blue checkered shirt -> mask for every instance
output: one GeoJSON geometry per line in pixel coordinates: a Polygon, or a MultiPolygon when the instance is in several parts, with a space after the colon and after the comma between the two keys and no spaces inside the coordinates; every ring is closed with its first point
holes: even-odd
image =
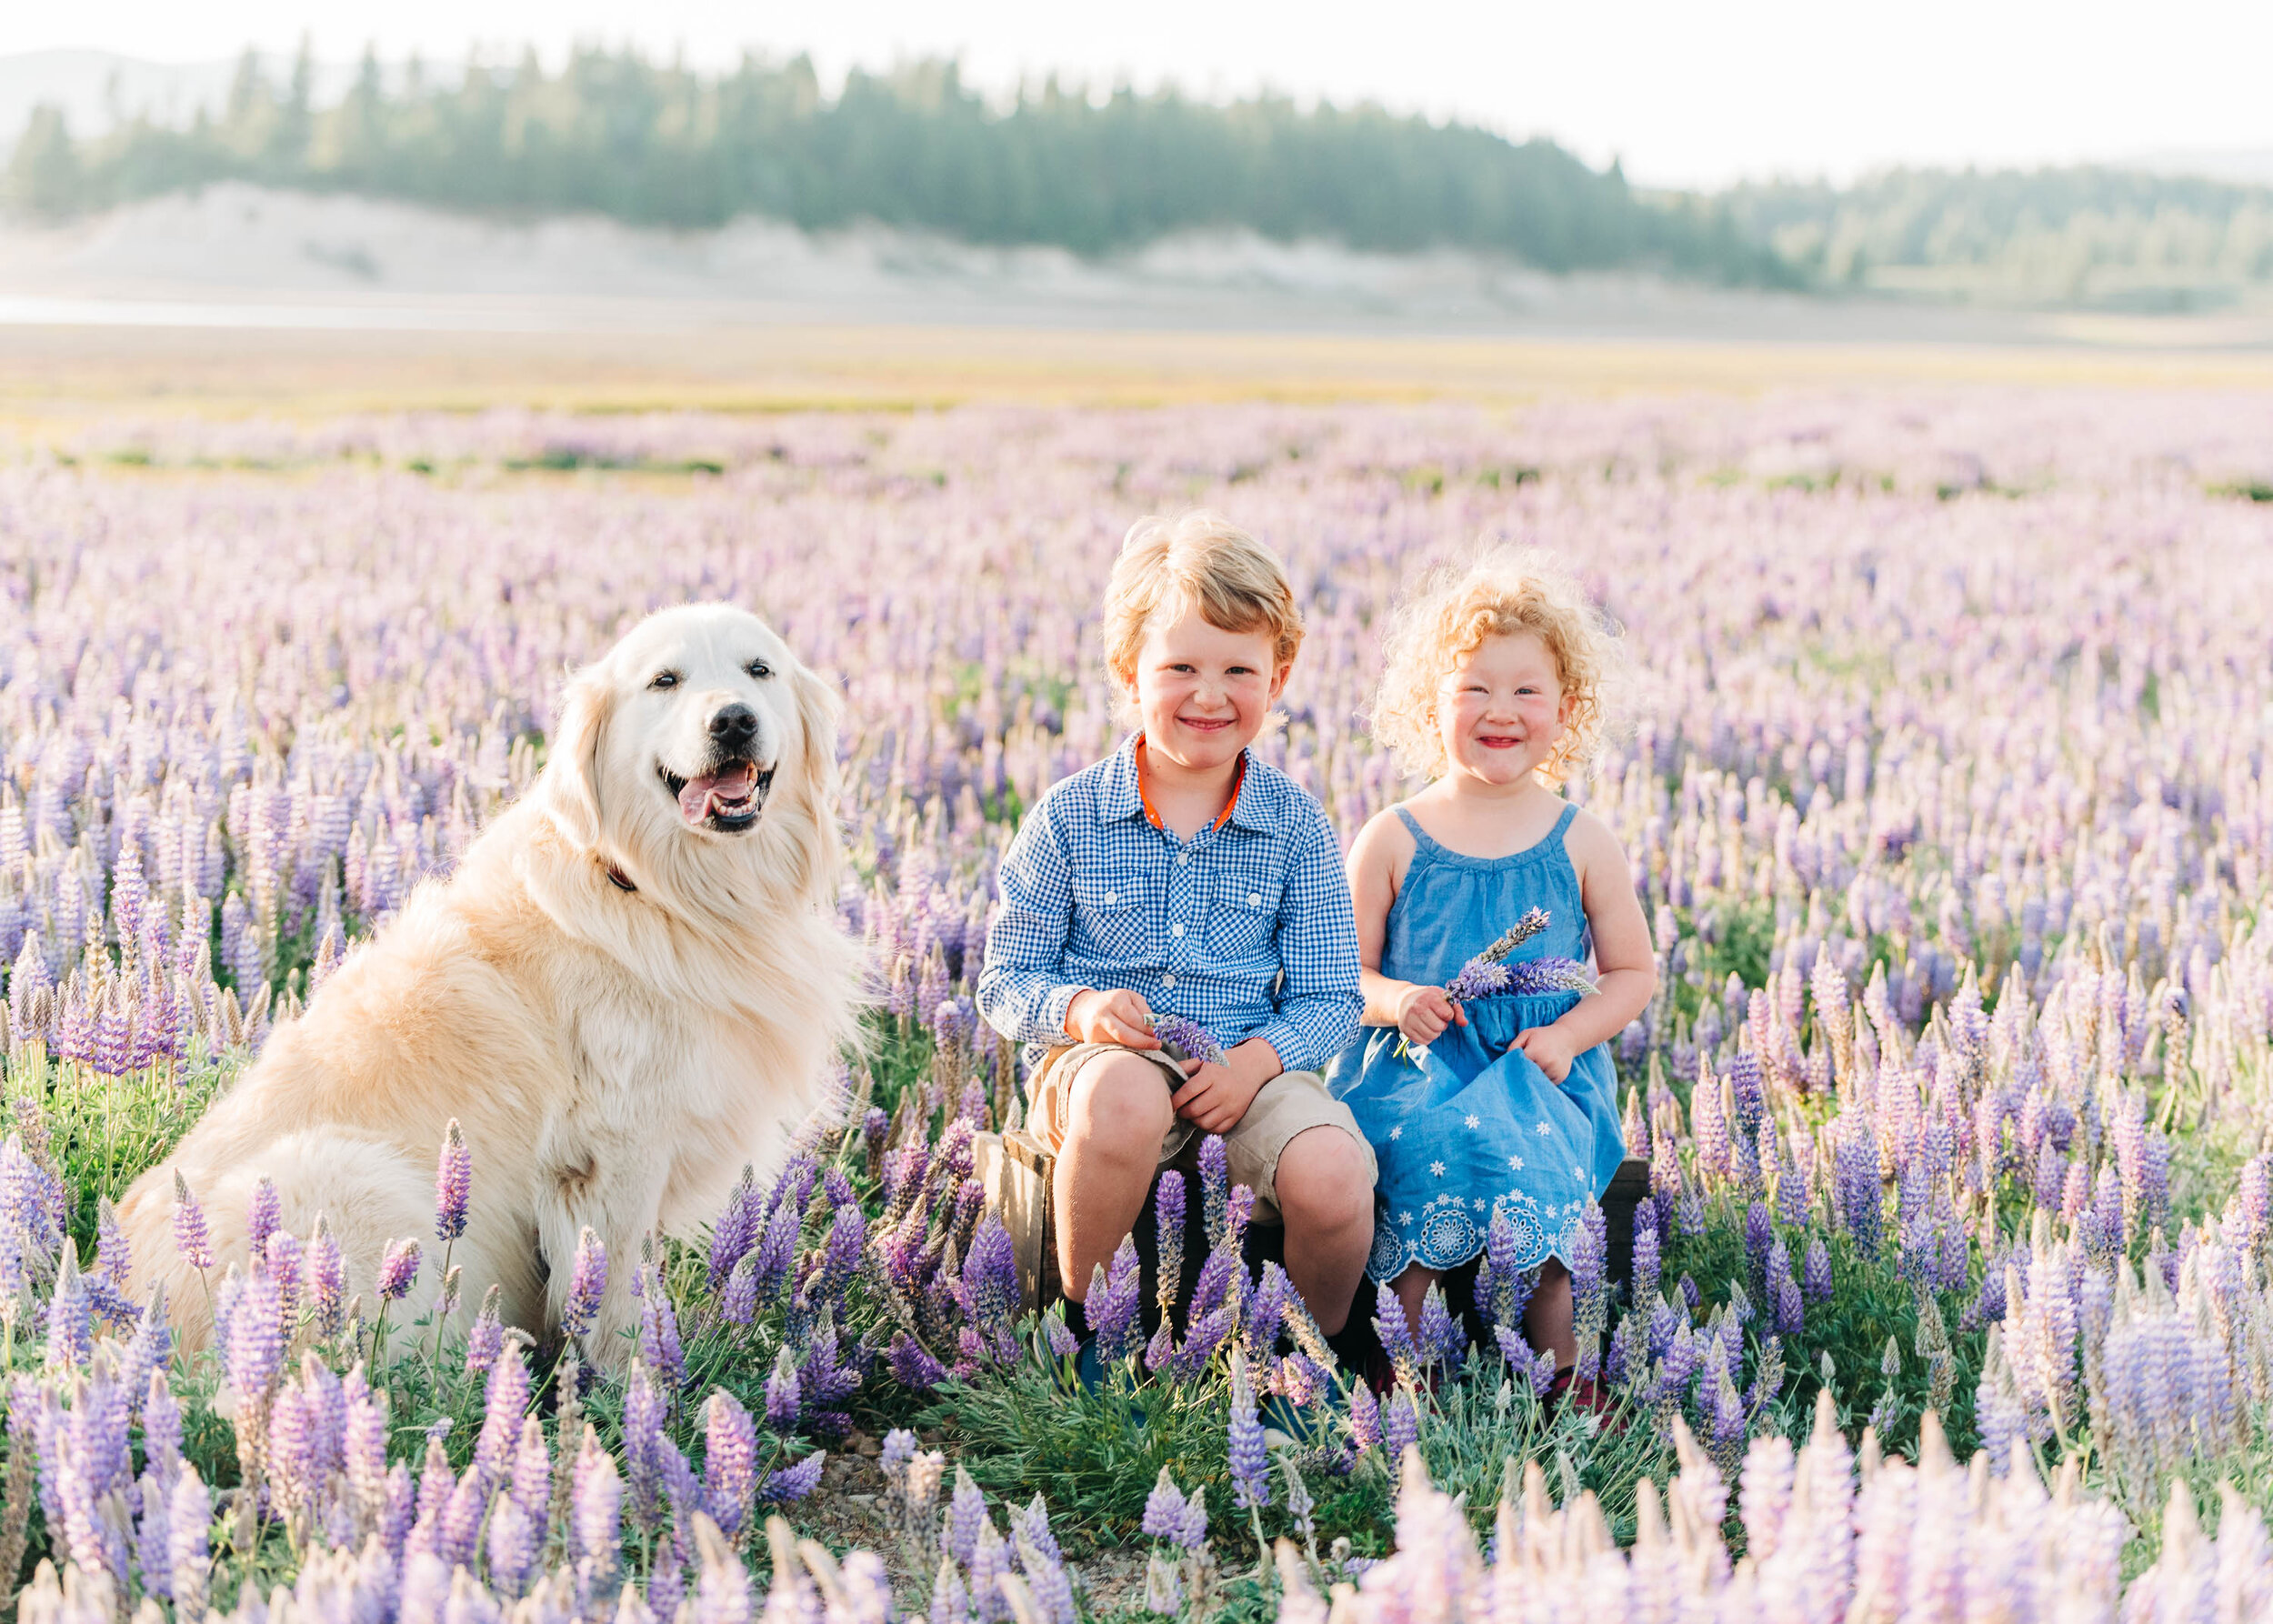
{"type": "Polygon", "coordinates": [[[1362,1010],[1354,912],[1337,839],[1321,807],[1286,775],[1249,757],[1229,817],[1186,840],[1149,821],[1139,792],[1134,737],[1112,756],[1053,786],[1025,819],[999,869],[1000,908],[990,928],[976,999],[987,1022],[1030,1054],[1070,1041],[1064,1027],[1069,1004],[1082,989],[1134,989],[1157,1012],[1178,1014],[1205,1027],[1227,1050],[1254,1036],[1267,1038],[1287,1070],[1319,1070],[1355,1037],[1362,1010]]]}

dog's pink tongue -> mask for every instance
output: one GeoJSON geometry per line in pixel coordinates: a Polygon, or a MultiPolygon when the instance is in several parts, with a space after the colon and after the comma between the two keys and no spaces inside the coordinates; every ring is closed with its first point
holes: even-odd
{"type": "Polygon", "coordinates": [[[700,777],[687,780],[678,796],[683,819],[691,825],[700,823],[708,816],[713,799],[739,800],[746,797],[754,784],[756,770],[745,763],[732,773],[700,777]]]}

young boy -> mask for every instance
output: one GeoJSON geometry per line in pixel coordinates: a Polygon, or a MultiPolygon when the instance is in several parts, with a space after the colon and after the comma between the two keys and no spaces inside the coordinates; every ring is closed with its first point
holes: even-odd
{"type": "Polygon", "coordinates": [[[1299,612],[1277,557],[1216,515],[1142,520],[1127,535],[1106,595],[1104,630],[1109,677],[1141,729],[1112,756],[1055,785],[1026,818],[1000,868],[1001,907],[988,937],[976,1002],[997,1031],[1029,1047],[1029,1129],[1055,1153],[1056,1243],[1066,1293],[1077,1304],[1139,1216],[1157,1169],[1176,1160],[1197,1132],[1224,1135],[1231,1179],[1255,1188],[1258,1221],[1285,1223],[1286,1269],[1322,1328],[1337,1332],[1347,1318],[1371,1241],[1375,1160],[1353,1118],[1316,1075],[1355,1035],[1362,1007],[1352,907],[1337,839],[1320,807],[1291,780],[1249,754],[1287,679],[1302,637],[1299,612]],[[1226,1051],[1219,1063],[1171,1060],[1150,1028],[1156,1010],[1197,1022],[1226,1051]]]}

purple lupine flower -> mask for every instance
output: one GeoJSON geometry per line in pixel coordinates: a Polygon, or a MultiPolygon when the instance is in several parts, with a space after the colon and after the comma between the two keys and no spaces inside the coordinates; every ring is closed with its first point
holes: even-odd
{"type": "Polygon", "coordinates": [[[122,1284],[128,1279],[131,1272],[128,1243],[117,1222],[115,1211],[108,1197],[97,1200],[96,1266],[111,1281],[122,1284]]]}
{"type": "Polygon", "coordinates": [[[613,1456],[599,1445],[596,1435],[588,1433],[575,1462],[570,1498],[570,1555],[579,1567],[579,1583],[603,1582],[614,1574],[619,1558],[622,1503],[622,1485],[613,1456]]]}
{"type": "Polygon", "coordinates": [[[1419,1423],[1410,1388],[1400,1384],[1381,1410],[1381,1440],[1385,1452],[1391,1461],[1400,1460],[1406,1449],[1417,1441],[1419,1423]]]}
{"type": "Polygon", "coordinates": [[[957,1563],[968,1568],[976,1550],[982,1529],[988,1522],[983,1496],[965,1467],[958,1463],[955,1487],[950,1499],[944,1538],[945,1548],[957,1563]]]}
{"type": "Polygon", "coordinates": [[[999,1216],[990,1214],[977,1226],[963,1267],[964,1301],[978,1330],[990,1337],[1006,1332],[1017,1318],[1022,1298],[1015,1247],[999,1216]]]}
{"type": "Polygon", "coordinates": [[[817,1449],[789,1467],[774,1471],[769,1477],[762,1492],[762,1497],[767,1504],[785,1504],[803,1499],[817,1487],[826,1463],[826,1451],[817,1449]]]}
{"type": "Polygon", "coordinates": [[[1181,1174],[1171,1168],[1160,1174],[1156,1185],[1155,1202],[1157,1254],[1157,1301],[1165,1313],[1172,1309],[1180,1292],[1187,1210],[1185,1183],[1181,1174]]]}
{"type": "Polygon", "coordinates": [[[256,1183],[247,1204],[245,1221],[248,1247],[256,1263],[264,1255],[268,1238],[280,1225],[280,1198],[273,1180],[264,1175],[256,1183]]]}
{"type": "Polygon", "coordinates": [[[1140,1262],[1132,1237],[1126,1237],[1113,1256],[1109,1270],[1103,1265],[1095,1268],[1088,1296],[1085,1303],[1086,1318],[1096,1340],[1100,1358],[1109,1364],[1133,1352],[1137,1331],[1141,1293],[1140,1262]]]}
{"type": "Polygon", "coordinates": [[[1551,1390],[1558,1374],[1556,1355],[1552,1349],[1542,1349],[1537,1352],[1529,1364],[1530,1383],[1535,1395],[1542,1398],[1551,1390]]]}
{"type": "Polygon", "coordinates": [[[183,1469],[175,1479],[168,1498],[166,1515],[169,1591],[177,1608],[176,1617],[198,1616],[205,1598],[209,1563],[207,1540],[212,1521],[211,1495],[195,1470],[183,1469]]]}
{"type": "Polygon", "coordinates": [[[1148,1538],[1156,1539],[1174,1539],[1179,1535],[1186,1505],[1184,1498],[1172,1480],[1167,1468],[1163,1467],[1147,1500],[1142,1520],[1142,1532],[1148,1538]]]}
{"type": "Polygon", "coordinates": [[[1157,1330],[1147,1346],[1144,1356],[1144,1365],[1147,1370],[1157,1373],[1169,1366],[1176,1356],[1173,1318],[1164,1313],[1157,1330]]]}
{"type": "Polygon", "coordinates": [[[521,1436],[514,1456],[507,1491],[535,1523],[541,1535],[546,1526],[554,1472],[550,1450],[546,1444],[542,1425],[534,1414],[523,1418],[521,1436]]]}
{"type": "Polygon", "coordinates": [[[436,1185],[436,1234],[438,1240],[448,1243],[463,1236],[466,1228],[472,1173],[472,1158],[456,1118],[449,1118],[445,1138],[439,1152],[436,1185]]]}
{"type": "Polygon", "coordinates": [[[1197,1552],[1206,1542],[1207,1531],[1206,1495],[1204,1486],[1194,1489],[1186,1500],[1183,1519],[1176,1538],[1177,1545],[1188,1552],[1197,1552]]]}
{"type": "Polygon", "coordinates": [[[1246,1307],[1242,1328],[1247,1344],[1257,1358],[1267,1359],[1276,1348],[1286,1316],[1287,1298],[1292,1288],[1282,1268],[1275,1262],[1265,1263],[1259,1284],[1246,1307]]]}
{"type": "Polygon", "coordinates": [[[531,1378],[518,1341],[510,1344],[488,1372],[485,1392],[484,1423],[476,1443],[475,1460],[491,1482],[501,1480],[507,1475],[530,1399],[531,1378]]]}
{"type": "Polygon", "coordinates": [[[67,1369],[84,1367],[94,1354],[95,1329],[85,1284],[77,1268],[75,1243],[65,1242],[54,1290],[45,1315],[48,1365],[67,1369]]]}
{"type": "Polygon", "coordinates": [[[743,1406],[724,1390],[714,1391],[706,1408],[706,1448],[703,1485],[704,1508],[722,1531],[731,1536],[740,1531],[756,1494],[756,1441],[754,1422],[743,1406]]]}
{"type": "Polygon", "coordinates": [[[988,1624],[1002,1624],[1013,1616],[1003,1591],[1003,1581],[1013,1570],[1013,1553],[990,1519],[980,1524],[969,1568],[971,1594],[978,1617],[988,1624]]]}
{"type": "Polygon", "coordinates": [[[1446,985],[1445,991],[1456,1003],[1475,1000],[1498,992],[1507,987],[1510,980],[1510,968],[1502,963],[1479,957],[1467,960],[1446,985]]]}
{"type": "Polygon", "coordinates": [[[1221,1136],[1208,1133],[1202,1138],[1197,1157],[1201,1189],[1205,1234],[1211,1248],[1219,1243],[1227,1213],[1229,1192],[1227,1148],[1221,1136]]]}
{"type": "Polygon", "coordinates": [[[1054,1357],[1062,1359],[1075,1358],[1080,1351],[1080,1340],[1067,1328],[1058,1312],[1055,1308],[1043,1316],[1042,1321],[1044,1335],[1054,1357]]]}
{"type": "Polygon", "coordinates": [[[244,1403],[255,1404],[262,1398],[281,1368],[285,1345],[280,1302],[275,1282],[256,1273],[243,1280],[230,1312],[227,1336],[223,1348],[224,1363],[231,1386],[244,1403]]]}
{"type": "Polygon", "coordinates": [[[1804,1263],[1803,1295],[1807,1300],[1818,1302],[1829,1300],[1834,1289],[1831,1262],[1827,1246],[1820,1235],[1811,1238],[1804,1263]]]}
{"type": "Polygon", "coordinates": [[[1242,1509],[1257,1508],[1270,1504],[1269,1462],[1244,1355],[1236,1349],[1231,1357],[1232,1388],[1227,1434],[1229,1470],[1233,1480],[1235,1502],[1242,1509]]]}
{"type": "Polygon", "coordinates": [[[175,1203],[174,1218],[174,1233],[177,1253],[184,1262],[199,1270],[208,1269],[214,1265],[207,1222],[201,1205],[192,1194],[177,1168],[175,1174],[175,1203]]]}
{"type": "Polygon", "coordinates": [[[1547,957],[1522,961],[1507,967],[1505,990],[1512,995],[1537,997],[1569,992],[1589,995],[1598,990],[1598,983],[1584,963],[1566,957],[1547,957]]]}
{"type": "Polygon", "coordinates": [[[1517,948],[1544,931],[1551,922],[1552,915],[1543,907],[1534,907],[1473,958],[1470,963],[1483,962],[1493,963],[1503,962],[1517,948]]]}
{"type": "Polygon", "coordinates": [[[1181,1058],[1197,1059],[1211,1064],[1223,1064],[1225,1052],[1214,1036],[1197,1023],[1178,1015],[1156,1013],[1152,1021],[1152,1033],[1164,1047],[1181,1058]]]}
{"type": "Polygon", "coordinates": [[[641,1325],[639,1338],[641,1356],[666,1383],[669,1391],[686,1385],[686,1364],[678,1333],[676,1313],[658,1267],[644,1271],[646,1288],[641,1295],[641,1325]]]}
{"type": "Polygon", "coordinates": [[[588,1225],[580,1230],[573,1268],[561,1314],[561,1327],[565,1335],[580,1338],[594,1328],[606,1284],[607,1260],[605,1247],[588,1225]]]}
{"type": "Polygon", "coordinates": [[[499,1286],[493,1284],[487,1289],[476,1321],[468,1334],[463,1368],[467,1376],[484,1375],[493,1367],[504,1348],[505,1337],[499,1312],[501,1290],[499,1286]]]}
{"type": "Polygon", "coordinates": [[[1647,1196],[1637,1206],[1633,1226],[1631,1288],[1635,1303],[1641,1304],[1659,1295],[1662,1264],[1657,1199],[1647,1196]]]}
{"type": "Polygon", "coordinates": [[[766,1379],[765,1409],[768,1425],[776,1432],[786,1435],[793,1430],[803,1408],[803,1399],[797,1368],[790,1349],[786,1347],[778,1349],[774,1368],[766,1379]]]}
{"type": "Polygon", "coordinates": [[[1384,1349],[1402,1371],[1417,1371],[1421,1363],[1401,1302],[1387,1282],[1377,1284],[1376,1312],[1373,1324],[1384,1349]]]}
{"type": "Polygon", "coordinates": [[[1349,1406],[1349,1421],[1352,1436],[1361,1452],[1377,1445],[1381,1439],[1379,1407],[1369,1383],[1359,1379],[1352,1388],[1349,1406]]]}
{"type": "Polygon", "coordinates": [[[506,1598],[519,1598],[540,1553],[542,1529],[511,1497],[505,1497],[496,1500],[489,1513],[486,1544],[489,1584],[506,1598]]]}
{"type": "Polygon", "coordinates": [[[1432,1284],[1425,1294],[1419,1324],[1413,1336],[1422,1365],[1444,1364],[1447,1370],[1457,1371],[1465,1358],[1466,1338],[1447,1308],[1441,1288],[1432,1284]]]}
{"type": "Polygon", "coordinates": [[[946,1375],[946,1369],[918,1340],[901,1331],[895,1334],[888,1359],[895,1379],[912,1391],[919,1394],[930,1392],[946,1375]]]}
{"type": "Polygon", "coordinates": [[[389,1243],[382,1260],[376,1281],[377,1295],[383,1303],[400,1300],[406,1295],[416,1276],[421,1255],[420,1245],[416,1239],[398,1239],[389,1243]]]}
{"type": "Polygon", "coordinates": [[[313,1314],[318,1335],[326,1338],[338,1335],[344,1322],[345,1266],[344,1255],[325,1217],[319,1213],[302,1260],[302,1288],[313,1314]]]}
{"type": "Polygon", "coordinates": [[[635,1358],[626,1389],[622,1424],[625,1466],[630,1496],[632,1519],[644,1530],[653,1530],[659,1512],[663,1451],[670,1447],[663,1435],[664,1404],[643,1361],[635,1358]]]}

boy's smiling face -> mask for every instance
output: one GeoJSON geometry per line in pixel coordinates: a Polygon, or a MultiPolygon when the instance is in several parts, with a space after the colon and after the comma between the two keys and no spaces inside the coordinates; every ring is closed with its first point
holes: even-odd
{"type": "Polygon", "coordinates": [[[1259,735],[1291,669],[1274,667],[1275,639],[1268,628],[1238,633],[1210,625],[1196,605],[1170,614],[1166,606],[1147,625],[1131,676],[1123,676],[1123,685],[1138,708],[1147,748],[1190,770],[1204,771],[1227,765],[1259,735]]]}

